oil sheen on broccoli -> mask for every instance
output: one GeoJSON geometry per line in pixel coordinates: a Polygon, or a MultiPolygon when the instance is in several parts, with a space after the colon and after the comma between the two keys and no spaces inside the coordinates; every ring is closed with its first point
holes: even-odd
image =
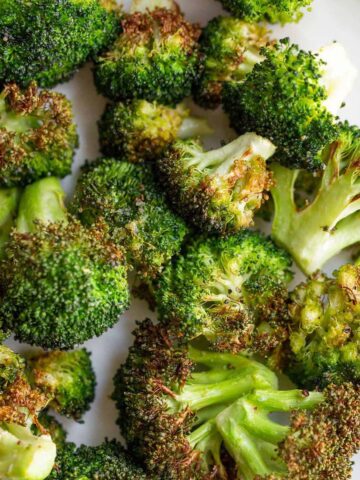
{"type": "Polygon", "coordinates": [[[200,76],[194,87],[194,98],[199,105],[206,108],[215,108],[221,105],[221,98],[224,82],[232,81],[242,81],[252,69],[254,65],[264,59],[258,51],[269,42],[269,33],[265,26],[261,24],[251,23],[232,17],[219,16],[210,21],[204,29],[200,38],[200,50],[202,58],[202,67],[200,76]]]}
{"type": "Polygon", "coordinates": [[[360,446],[360,388],[351,384],[344,384],[338,387],[331,385],[323,391],[291,390],[279,390],[277,377],[270,369],[248,357],[214,352],[178,343],[159,326],[148,320],[139,325],[135,333],[135,342],[126,361],[115,377],[115,390],[113,396],[119,410],[119,425],[135,458],[144,463],[148,470],[162,478],[174,480],[194,480],[240,478],[247,480],[300,480],[309,479],[346,480],[350,478],[352,462],[351,458],[360,446]],[[292,412],[290,425],[280,424],[268,415],[274,412],[292,412]]]}
{"type": "Polygon", "coordinates": [[[184,254],[166,268],[158,283],[155,293],[160,318],[163,325],[173,324],[179,336],[190,339],[203,335],[220,349],[239,351],[251,349],[265,355],[287,338],[286,317],[287,284],[291,277],[290,271],[291,261],[288,255],[259,233],[244,231],[236,235],[225,238],[210,237],[198,239],[188,246],[184,254]]]}
{"type": "Polygon", "coordinates": [[[169,209],[162,194],[158,189],[150,167],[146,165],[137,165],[112,159],[101,159],[85,166],[79,180],[72,205],[72,210],[86,226],[94,225],[100,217],[105,222],[116,245],[123,246],[126,252],[128,261],[135,269],[143,279],[151,279],[157,276],[162,270],[164,266],[180,249],[187,230],[183,221],[169,209]]]}
{"type": "Polygon", "coordinates": [[[135,100],[113,104],[108,104],[99,124],[100,142],[102,153],[107,156],[112,156],[135,163],[152,160],[160,156],[166,147],[178,138],[183,139],[208,135],[212,132],[205,119],[190,116],[190,111],[183,104],[179,104],[175,109],[155,102],[148,102],[144,100],[135,99],[135,100]]]}
{"type": "Polygon", "coordinates": [[[129,300],[126,270],[123,252],[111,243],[105,226],[98,225],[89,230],[81,226],[79,222],[68,215],[63,206],[64,193],[58,179],[50,176],[27,187],[21,198],[15,229],[7,245],[0,269],[0,318],[20,341],[51,349],[59,348],[67,349],[101,334],[116,323],[120,314],[127,308],[129,300]]]}
{"type": "Polygon", "coordinates": [[[78,138],[73,118],[72,106],[69,100],[62,94],[47,90],[38,90],[36,84],[32,83],[26,90],[21,90],[15,83],[6,85],[0,95],[0,187],[9,187],[19,185],[25,185],[44,177],[54,175],[62,178],[71,173],[71,168],[75,150],[78,145],[78,138]]]}
{"type": "Polygon", "coordinates": [[[69,78],[75,70],[90,58],[104,49],[115,39],[120,29],[119,20],[114,10],[116,3],[112,0],[2,0],[0,6],[0,84],[15,82],[22,86],[28,86],[34,79],[42,87],[50,87],[69,78]]]}
{"type": "Polygon", "coordinates": [[[311,170],[321,169],[323,165],[320,153],[327,144],[336,139],[338,131],[336,115],[353,84],[357,71],[351,64],[343,47],[338,42],[325,47],[315,54],[301,50],[298,46],[290,43],[288,39],[284,39],[275,45],[262,48],[259,54],[266,58],[255,65],[253,69],[243,80],[226,82],[223,89],[223,99],[225,111],[229,114],[232,126],[241,134],[247,132],[254,132],[271,140],[277,148],[276,160],[290,168],[303,168],[311,170]]]}
{"type": "Polygon", "coordinates": [[[321,158],[325,168],[319,177],[317,189],[314,193],[314,198],[301,208],[296,203],[297,179],[299,175],[299,170],[291,170],[277,164],[273,164],[272,168],[275,186],[271,191],[275,206],[275,214],[272,226],[272,237],[278,244],[287,249],[304,273],[310,274],[321,268],[326,262],[346,248],[359,242],[360,214],[360,186],[359,171],[360,149],[360,130],[356,127],[351,127],[347,124],[343,124],[338,138],[324,149],[321,158]]]}
{"type": "Polygon", "coordinates": [[[95,70],[95,81],[99,91],[106,96],[113,99],[121,100],[137,98],[173,105],[179,102],[191,93],[193,83],[198,74],[198,40],[201,28],[186,21],[179,8],[172,0],[161,1],[147,0],[140,2],[134,0],[132,12],[123,16],[121,21],[122,32],[107,52],[98,57],[95,70]]]}
{"type": "Polygon", "coordinates": [[[160,176],[169,201],[177,212],[203,231],[224,234],[234,233],[245,227],[252,225],[254,214],[268,198],[268,193],[272,185],[272,177],[270,172],[267,168],[266,160],[274,155],[275,147],[271,142],[250,132],[218,149],[206,152],[198,141],[190,140],[178,140],[172,144],[157,163],[160,176]]]}

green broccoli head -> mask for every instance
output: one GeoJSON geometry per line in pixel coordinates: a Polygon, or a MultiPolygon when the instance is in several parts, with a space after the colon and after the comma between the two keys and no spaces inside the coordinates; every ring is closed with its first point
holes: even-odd
{"type": "Polygon", "coordinates": [[[344,249],[359,242],[360,214],[360,202],[359,197],[360,191],[359,170],[360,148],[360,128],[342,124],[337,139],[323,150],[321,158],[325,168],[317,178],[310,190],[311,195],[303,206],[298,204],[297,193],[307,187],[307,181],[301,175],[301,171],[288,169],[280,165],[273,164],[272,168],[275,187],[271,191],[275,207],[274,220],[272,226],[272,236],[275,241],[289,252],[302,270],[308,275],[315,272],[334,256],[344,249]]]}
{"type": "Polygon", "coordinates": [[[144,473],[142,469],[135,464],[132,459],[119,442],[113,440],[111,441],[106,441],[101,445],[95,447],[91,447],[83,445],[78,448],[72,443],[68,443],[59,452],[56,460],[56,464],[48,480],[145,480],[151,478],[144,473]]]}
{"type": "Polygon", "coordinates": [[[109,98],[121,100],[139,98],[171,105],[176,104],[191,93],[192,85],[198,73],[198,40],[200,33],[200,28],[187,22],[177,6],[173,6],[173,1],[162,2],[169,5],[159,6],[151,0],[146,0],[141,7],[141,11],[135,11],[124,16],[121,22],[122,32],[109,51],[99,56],[96,63],[95,74],[95,82],[99,91],[109,98]]]}
{"type": "Polygon", "coordinates": [[[0,84],[14,81],[23,86],[28,86],[34,79],[42,87],[50,87],[69,78],[79,66],[86,62],[89,58],[101,51],[115,39],[120,29],[119,21],[115,12],[115,2],[111,0],[32,0],[28,2],[21,0],[2,0],[0,7],[0,84]]]}
{"type": "Polygon", "coordinates": [[[165,264],[179,251],[187,230],[184,222],[175,215],[166,204],[163,194],[159,192],[149,166],[145,165],[136,165],[111,159],[101,159],[95,163],[86,165],[79,180],[72,206],[72,211],[79,216],[84,225],[88,226],[93,225],[101,217],[108,227],[115,244],[123,246],[127,254],[129,263],[133,265],[141,277],[148,279],[155,277],[161,272],[165,264]]]}
{"type": "Polygon", "coordinates": [[[291,278],[290,268],[291,264],[290,258],[284,251],[277,248],[270,240],[255,232],[244,231],[236,235],[224,238],[211,237],[198,239],[188,246],[184,254],[166,268],[158,283],[155,293],[160,319],[163,325],[175,324],[175,329],[179,336],[190,339],[203,335],[218,348],[238,351],[252,349],[262,354],[267,354],[287,337],[286,318],[287,283],[291,278]]]}
{"type": "Polygon", "coordinates": [[[235,16],[249,22],[256,22],[265,20],[271,23],[279,23],[284,24],[290,22],[296,22],[300,20],[303,15],[303,9],[311,4],[313,0],[220,0],[224,8],[228,10],[235,16]]]}
{"type": "Polygon", "coordinates": [[[289,344],[289,354],[286,360],[286,373],[297,383],[306,388],[322,387],[330,383],[342,383],[349,381],[360,384],[360,267],[348,264],[342,267],[334,274],[334,278],[328,278],[325,274],[317,273],[304,283],[299,285],[292,293],[289,308],[291,322],[289,344]]]}
{"type": "Polygon", "coordinates": [[[0,186],[9,187],[31,183],[36,180],[50,175],[64,177],[70,173],[75,150],[78,145],[78,139],[70,101],[62,94],[46,90],[38,90],[36,84],[32,83],[26,90],[22,91],[16,84],[12,83],[5,86],[0,96],[0,186]]]}
{"type": "Polygon", "coordinates": [[[265,46],[269,41],[269,33],[264,25],[253,23],[231,17],[219,16],[210,21],[204,29],[200,38],[200,50],[202,58],[202,67],[200,76],[194,87],[194,98],[199,105],[206,108],[215,108],[221,105],[221,98],[224,82],[234,81],[241,82],[252,69],[254,65],[263,59],[259,52],[261,47],[265,46]]]}
{"type": "Polygon", "coordinates": [[[81,418],[85,412],[89,409],[95,395],[96,380],[91,361],[89,352],[84,349],[70,351],[72,352],[54,351],[40,354],[30,359],[29,364],[33,384],[46,395],[48,396],[50,401],[49,406],[61,414],[71,417],[77,420],[81,418]]]}
{"type": "Polygon", "coordinates": [[[240,133],[252,131],[269,139],[277,146],[276,160],[290,168],[320,169],[323,165],[320,153],[325,146],[336,138],[339,129],[334,115],[349,92],[355,78],[356,71],[350,63],[342,46],[336,43],[324,48],[317,54],[300,50],[298,46],[290,44],[288,39],[283,39],[277,45],[261,49],[260,53],[266,59],[256,65],[243,81],[230,81],[225,84],[223,90],[224,107],[230,118],[232,126],[240,133]]]}
{"type": "Polygon", "coordinates": [[[168,145],[172,143],[177,138],[189,138],[212,133],[205,120],[191,116],[189,111],[182,103],[173,108],[144,100],[135,100],[114,104],[108,104],[99,124],[100,143],[103,154],[109,156],[114,156],[134,163],[153,160],[160,156],[168,145]]]}
{"type": "Polygon", "coordinates": [[[19,340],[46,348],[56,348],[67,349],[101,334],[116,323],[120,314],[127,308],[129,300],[126,270],[122,252],[110,242],[106,228],[100,224],[89,230],[81,226],[79,222],[68,216],[63,207],[63,191],[59,181],[54,178],[47,178],[27,187],[21,199],[16,227],[6,248],[5,257],[1,263],[0,276],[0,288],[2,299],[0,307],[0,315],[4,323],[16,336],[19,340]]]}
{"type": "Polygon", "coordinates": [[[149,472],[162,478],[178,480],[203,480],[211,478],[277,479],[298,480],[323,478],[335,480],[346,480],[351,464],[351,457],[359,447],[360,419],[360,387],[351,385],[330,386],[324,392],[301,390],[279,390],[277,377],[269,368],[248,357],[209,351],[178,342],[164,329],[148,320],[139,325],[135,333],[135,342],[126,361],[115,376],[115,390],[113,396],[119,410],[119,425],[135,458],[144,463],[149,472]],[[278,424],[269,413],[293,411],[292,425],[278,424]],[[340,468],[338,477],[332,469],[331,458],[340,468]],[[306,469],[314,475],[306,476],[306,469]]]}
{"type": "Polygon", "coordinates": [[[178,140],[171,145],[157,164],[161,180],[167,193],[168,200],[177,212],[203,231],[224,234],[235,233],[241,229],[252,225],[254,214],[268,198],[268,193],[272,185],[272,177],[267,168],[266,160],[274,154],[275,148],[270,141],[255,134],[249,133],[218,149],[206,152],[198,141],[190,140],[178,140]]]}

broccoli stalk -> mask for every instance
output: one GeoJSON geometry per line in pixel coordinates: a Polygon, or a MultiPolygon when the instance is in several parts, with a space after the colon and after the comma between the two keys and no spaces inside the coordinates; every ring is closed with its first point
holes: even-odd
{"type": "Polygon", "coordinates": [[[277,164],[272,165],[275,185],[271,191],[275,206],[275,214],[272,229],[272,236],[277,243],[289,251],[299,266],[306,274],[310,274],[321,268],[327,261],[345,248],[359,242],[360,214],[360,186],[358,168],[358,164],[360,156],[360,137],[358,131],[345,126],[339,138],[326,149],[323,155],[323,162],[326,166],[321,178],[314,200],[304,208],[299,210],[295,202],[295,183],[300,171],[290,170],[277,164]]]}
{"type": "Polygon", "coordinates": [[[3,253],[3,250],[9,238],[11,229],[14,223],[14,219],[17,210],[20,194],[19,190],[16,188],[12,188],[10,189],[0,189],[0,259],[3,253]]]}
{"type": "Polygon", "coordinates": [[[167,190],[167,195],[174,208],[196,226],[200,226],[205,231],[221,233],[233,233],[252,224],[254,213],[267,197],[267,192],[272,185],[271,176],[266,167],[266,160],[274,154],[275,148],[271,142],[254,134],[249,133],[218,149],[208,152],[204,152],[200,144],[194,141],[176,141],[158,162],[158,166],[163,184],[167,190]]]}

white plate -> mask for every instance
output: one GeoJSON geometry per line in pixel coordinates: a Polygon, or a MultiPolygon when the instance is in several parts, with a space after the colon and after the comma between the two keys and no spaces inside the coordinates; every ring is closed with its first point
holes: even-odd
{"type": "MultiPolygon", "coordinates": [[[[67,420],[63,421],[68,432],[71,441],[93,445],[100,443],[105,437],[120,438],[117,426],[115,425],[116,411],[109,397],[112,391],[112,378],[120,364],[125,360],[128,348],[132,341],[131,332],[136,321],[152,315],[144,302],[134,300],[130,310],[124,314],[117,325],[100,338],[89,341],[85,346],[93,352],[92,358],[96,370],[98,383],[96,399],[90,412],[85,415],[84,424],[77,424],[67,420]]],[[[279,37],[290,36],[292,40],[307,49],[316,49],[335,40],[340,41],[346,48],[352,60],[360,71],[360,57],[359,53],[360,41],[360,0],[315,0],[312,11],[306,15],[299,24],[289,25],[283,28],[273,27],[274,36],[279,37]]],[[[104,108],[106,101],[96,93],[92,79],[91,66],[86,66],[69,82],[56,88],[65,94],[73,101],[80,138],[80,146],[73,169],[74,175],[64,180],[63,184],[70,196],[73,189],[80,165],[87,159],[95,159],[99,155],[97,127],[96,123],[104,108]]],[[[203,25],[210,19],[222,12],[220,4],[214,0],[178,0],[189,20],[199,22],[203,25]]],[[[346,107],[341,112],[342,117],[360,125],[360,72],[356,85],[348,99],[346,107]]],[[[228,140],[233,134],[228,128],[225,116],[219,111],[207,114],[216,130],[217,140],[228,140]]],[[[329,273],[349,258],[349,254],[343,254],[331,262],[325,269],[329,273]]],[[[360,480],[360,454],[355,465],[353,479],[360,480]]],[[[14,342],[9,342],[20,351],[25,348],[14,342]]],[[[125,7],[131,2],[125,0],[125,7]]],[[[302,277],[298,273],[297,281],[302,277]]]]}

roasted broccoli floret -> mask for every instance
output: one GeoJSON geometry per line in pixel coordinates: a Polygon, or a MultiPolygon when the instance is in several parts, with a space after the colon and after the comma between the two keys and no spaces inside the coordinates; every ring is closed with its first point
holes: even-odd
{"type": "Polygon", "coordinates": [[[279,23],[284,24],[290,22],[296,22],[300,20],[303,15],[304,8],[310,6],[313,0],[220,0],[225,9],[227,9],[235,16],[249,22],[255,22],[265,20],[272,23],[279,23]]]}
{"type": "Polygon", "coordinates": [[[25,368],[25,361],[23,357],[17,354],[12,350],[8,347],[4,345],[0,345],[0,396],[6,389],[6,388],[14,382],[19,374],[23,372],[25,368]]]}
{"type": "Polygon", "coordinates": [[[16,84],[12,83],[5,86],[0,96],[0,186],[5,187],[28,184],[38,179],[52,175],[60,177],[64,177],[70,173],[75,150],[78,145],[78,139],[70,101],[62,94],[46,90],[38,90],[36,84],[32,83],[26,90],[22,91],[16,84]]]}
{"type": "Polygon", "coordinates": [[[155,477],[148,477],[140,467],[139,468],[118,441],[106,441],[101,445],[95,447],[91,447],[83,445],[78,448],[72,443],[68,443],[65,447],[60,450],[56,460],[56,464],[48,480],[146,480],[155,479],[155,477]]]}
{"type": "Polygon", "coordinates": [[[171,105],[178,103],[191,93],[193,83],[198,73],[198,40],[200,33],[200,27],[187,22],[176,4],[171,0],[146,0],[139,2],[134,0],[131,13],[124,15],[121,22],[122,32],[109,51],[98,57],[95,70],[95,81],[99,91],[109,98],[120,100],[139,98],[171,105]]]}
{"type": "Polygon", "coordinates": [[[224,82],[232,81],[242,81],[251,70],[255,64],[264,59],[259,53],[261,47],[265,46],[269,41],[269,33],[264,25],[253,23],[231,17],[219,16],[210,21],[203,31],[200,40],[200,49],[202,61],[202,67],[200,76],[194,87],[194,98],[199,105],[206,108],[217,108],[221,103],[221,97],[224,82]]]}
{"type": "Polygon", "coordinates": [[[89,409],[94,398],[96,381],[90,357],[90,353],[85,349],[82,349],[69,352],[55,351],[40,354],[34,357],[29,360],[29,366],[31,370],[31,378],[34,385],[51,399],[49,406],[61,414],[71,417],[75,419],[80,419],[85,412],[89,409]]]}
{"type": "Polygon", "coordinates": [[[157,276],[161,271],[166,263],[179,251],[187,230],[185,223],[171,211],[166,203],[163,195],[158,189],[150,167],[146,165],[136,165],[111,159],[101,159],[96,162],[85,166],[77,186],[72,206],[72,211],[79,216],[84,225],[89,226],[102,218],[108,227],[113,239],[116,244],[124,247],[129,261],[143,279],[150,279],[157,276]]]}
{"type": "Polygon", "coordinates": [[[314,170],[322,168],[323,164],[320,153],[325,146],[336,138],[338,130],[336,113],[352,87],[357,71],[351,64],[343,47],[339,43],[334,43],[320,50],[318,54],[300,50],[298,46],[289,43],[289,39],[283,39],[274,46],[262,48],[259,53],[266,59],[256,65],[243,81],[230,81],[225,83],[223,89],[224,108],[229,115],[232,125],[239,133],[254,132],[271,140],[277,148],[276,160],[290,168],[303,168],[314,170]]]}
{"type": "Polygon", "coordinates": [[[275,163],[272,167],[275,185],[271,191],[275,206],[275,214],[272,226],[272,236],[277,243],[289,251],[299,266],[306,274],[310,274],[321,268],[327,261],[345,248],[360,241],[359,229],[360,225],[360,189],[359,170],[360,148],[360,129],[343,124],[341,128],[341,132],[336,140],[323,150],[322,163],[326,165],[318,180],[318,186],[313,200],[306,203],[305,207],[299,208],[296,203],[296,181],[299,174],[299,170],[290,170],[275,163]]]}
{"type": "Polygon", "coordinates": [[[56,348],[67,349],[72,347],[102,333],[117,322],[119,315],[128,307],[129,295],[123,252],[111,243],[104,224],[88,230],[81,226],[79,222],[68,215],[63,206],[63,193],[59,180],[51,177],[39,181],[27,187],[21,198],[16,227],[6,248],[5,255],[0,267],[0,318],[19,340],[46,348],[56,348]]]}
{"type": "Polygon", "coordinates": [[[119,20],[114,10],[116,5],[113,0],[2,0],[0,7],[0,84],[14,81],[23,86],[28,86],[34,79],[41,87],[50,87],[69,78],[80,65],[109,45],[116,37],[120,29],[119,20]]]}
{"type": "Polygon", "coordinates": [[[0,258],[2,257],[4,248],[9,238],[11,230],[14,224],[14,221],[17,211],[18,204],[20,196],[20,191],[16,188],[11,188],[7,189],[0,189],[0,258]]]}
{"type": "Polygon", "coordinates": [[[190,339],[203,335],[220,349],[228,349],[236,351],[251,349],[265,355],[287,338],[286,316],[287,284],[291,277],[290,271],[291,259],[285,252],[275,246],[270,240],[255,232],[244,231],[236,235],[225,238],[202,238],[195,240],[177,260],[166,268],[158,283],[155,293],[160,319],[163,325],[174,324],[178,336],[190,339]]]}
{"type": "Polygon", "coordinates": [[[301,390],[279,390],[277,376],[265,366],[248,357],[214,352],[179,343],[167,334],[165,330],[147,320],[140,325],[135,333],[135,341],[128,358],[115,377],[115,390],[113,397],[119,409],[119,424],[132,453],[148,470],[161,478],[181,480],[240,478],[248,480],[264,478],[275,480],[334,479],[348,479],[352,456],[360,446],[360,388],[347,384],[340,387],[330,386],[325,392],[301,390]],[[293,420],[290,426],[276,423],[269,413],[293,412],[293,420]],[[339,467],[337,474],[334,464],[339,467]]]}
{"type": "Polygon", "coordinates": [[[160,176],[169,201],[177,212],[203,231],[224,234],[234,233],[245,227],[252,225],[254,214],[268,198],[268,193],[272,185],[272,177],[270,172],[267,168],[266,160],[274,154],[275,148],[271,142],[254,134],[249,133],[218,149],[206,152],[198,141],[190,140],[178,140],[171,145],[157,163],[160,176]]]}
{"type": "Polygon", "coordinates": [[[122,161],[141,162],[155,159],[161,155],[166,147],[178,138],[186,139],[210,134],[212,131],[205,120],[190,116],[190,111],[182,103],[175,108],[161,105],[155,102],[151,103],[144,100],[135,99],[124,103],[108,104],[99,124],[100,144],[103,155],[119,157],[122,161]]]}

